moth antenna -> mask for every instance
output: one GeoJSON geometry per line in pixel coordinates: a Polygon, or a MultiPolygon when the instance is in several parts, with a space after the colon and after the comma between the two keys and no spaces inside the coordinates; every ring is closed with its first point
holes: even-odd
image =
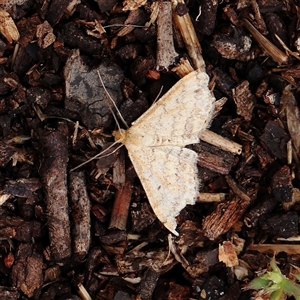
{"type": "Polygon", "coordinates": [[[91,158],[86,161],[82,163],[70,170],[70,172],[72,172],[86,164],[97,158],[100,158],[108,156],[114,153],[118,150],[123,146],[122,144],[120,145],[113,151],[108,154],[101,156],[101,155],[109,150],[114,146],[119,143],[121,142],[119,141],[115,141],[114,143],[107,148],[91,158]]]}
{"type": "MultiPolygon", "coordinates": [[[[104,90],[111,102],[116,110],[119,117],[127,129],[129,128],[129,127],[124,119],[121,114],[119,110],[114,101],[110,95],[104,84],[103,80],[99,71],[97,71],[99,79],[104,90]]],[[[109,107],[115,119],[119,130],[120,130],[120,127],[117,120],[115,115],[111,108],[109,107]]]]}
{"type": "MultiPolygon", "coordinates": [[[[115,153],[116,152],[122,147],[123,147],[123,144],[120,144],[116,149],[109,153],[98,158],[108,157],[106,156],[108,156],[115,153]]],[[[116,140],[118,141],[115,141],[113,145],[117,144],[115,143],[120,143],[120,140],[116,140]]],[[[103,150],[102,154],[104,152],[103,150]]]]}
{"type": "MultiPolygon", "coordinates": [[[[122,144],[119,146],[113,151],[108,154],[104,155],[103,154],[105,153],[118,143],[122,142],[121,141],[121,139],[114,142],[114,143],[107,148],[96,155],[89,159],[83,163],[80,164],[74,168],[69,171],[72,172],[86,164],[97,158],[107,157],[108,156],[114,153],[120,149],[123,145],[122,144]]],[[[114,101],[110,95],[104,84],[103,80],[99,71],[97,71],[99,79],[104,90],[109,99],[113,105],[117,112],[119,117],[126,127],[126,128],[130,128],[129,127],[124,119],[121,114],[114,101]]],[[[116,122],[118,129],[122,136],[123,136],[122,131],[121,129],[118,121],[117,118],[110,105],[108,105],[108,107],[110,110],[116,122]]]]}
{"type": "Polygon", "coordinates": [[[157,102],[162,92],[164,86],[161,86],[161,87],[158,94],[157,95],[155,99],[152,104],[152,105],[157,102]]]}
{"type": "Polygon", "coordinates": [[[118,121],[116,116],[114,112],[110,106],[108,106],[110,111],[111,111],[112,114],[118,128],[118,132],[119,130],[121,133],[121,128],[118,121]]]}

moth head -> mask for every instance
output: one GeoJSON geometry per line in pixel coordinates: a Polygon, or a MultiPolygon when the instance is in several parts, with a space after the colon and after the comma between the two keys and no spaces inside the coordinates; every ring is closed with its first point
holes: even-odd
{"type": "Polygon", "coordinates": [[[126,130],[122,129],[114,131],[113,131],[112,135],[114,136],[116,142],[120,142],[124,144],[124,142],[126,138],[126,130]]]}

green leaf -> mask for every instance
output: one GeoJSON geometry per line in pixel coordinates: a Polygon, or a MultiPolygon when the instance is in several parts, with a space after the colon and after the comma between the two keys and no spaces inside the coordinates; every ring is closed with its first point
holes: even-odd
{"type": "Polygon", "coordinates": [[[259,277],[254,279],[250,282],[249,283],[247,287],[248,289],[252,289],[256,290],[263,289],[267,287],[268,287],[271,282],[270,280],[263,279],[259,277]]]}
{"type": "Polygon", "coordinates": [[[275,272],[281,274],[281,270],[279,268],[276,263],[275,257],[272,257],[271,261],[270,262],[270,266],[273,272],[275,272]]]}
{"type": "Polygon", "coordinates": [[[299,282],[300,280],[300,274],[296,274],[294,275],[299,282]]]}
{"type": "Polygon", "coordinates": [[[269,278],[272,281],[277,284],[279,284],[285,279],[284,275],[280,274],[282,273],[272,272],[268,272],[269,278]]]}
{"type": "Polygon", "coordinates": [[[278,290],[271,293],[273,294],[271,294],[269,299],[272,300],[279,300],[286,299],[281,297],[285,294],[283,294],[283,290],[281,289],[278,290]]]}
{"type": "Polygon", "coordinates": [[[289,295],[293,295],[295,297],[300,297],[300,285],[296,284],[289,280],[285,278],[281,284],[283,291],[289,295]]]}

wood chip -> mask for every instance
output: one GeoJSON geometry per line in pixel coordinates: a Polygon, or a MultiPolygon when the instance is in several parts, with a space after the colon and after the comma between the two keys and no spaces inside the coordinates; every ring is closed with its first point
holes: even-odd
{"type": "Polygon", "coordinates": [[[14,41],[18,41],[20,37],[19,31],[18,30],[13,20],[9,14],[4,9],[0,8],[0,31],[3,36],[7,39],[9,43],[12,43],[14,41]]]}
{"type": "Polygon", "coordinates": [[[226,267],[230,267],[237,266],[239,263],[238,259],[237,254],[235,251],[234,245],[232,243],[228,241],[224,241],[222,245],[219,245],[219,256],[218,254],[219,261],[223,262],[226,266],[226,267]]]}

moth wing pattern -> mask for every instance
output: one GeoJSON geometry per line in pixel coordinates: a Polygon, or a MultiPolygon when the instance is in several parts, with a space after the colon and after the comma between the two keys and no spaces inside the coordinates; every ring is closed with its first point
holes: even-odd
{"type": "Polygon", "coordinates": [[[146,134],[150,136],[160,136],[174,145],[183,146],[190,144],[199,142],[199,133],[208,127],[210,123],[214,109],[215,98],[208,87],[209,78],[206,73],[197,70],[190,73],[177,82],[172,88],[155,103],[140,117],[133,123],[129,130],[141,135],[146,134]]]}
{"type": "Polygon", "coordinates": [[[188,149],[175,146],[149,147],[145,147],[127,146],[128,153],[132,163],[145,191],[151,206],[158,219],[163,223],[166,228],[174,234],[178,235],[175,229],[177,225],[175,218],[187,204],[194,204],[198,193],[200,182],[197,175],[197,164],[198,155],[193,151],[188,149]]]}

